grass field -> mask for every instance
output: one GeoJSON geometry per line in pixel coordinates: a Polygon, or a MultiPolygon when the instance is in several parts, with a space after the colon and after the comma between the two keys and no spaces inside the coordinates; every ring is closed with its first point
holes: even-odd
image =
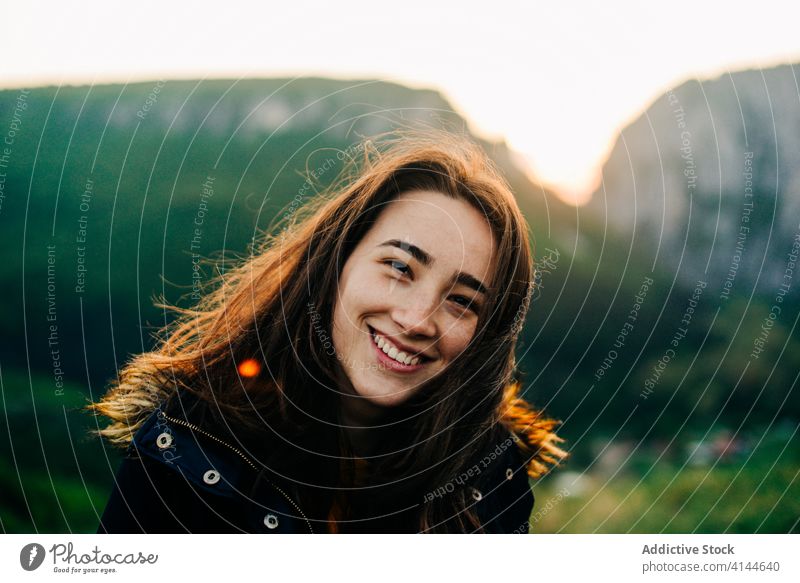
{"type": "Polygon", "coordinates": [[[734,456],[709,457],[699,461],[688,456],[685,462],[674,459],[656,461],[651,454],[633,455],[625,465],[590,472],[558,471],[535,485],[536,503],[531,520],[531,533],[776,533],[800,532],[800,436],[789,423],[754,433],[752,446],[734,456]]]}

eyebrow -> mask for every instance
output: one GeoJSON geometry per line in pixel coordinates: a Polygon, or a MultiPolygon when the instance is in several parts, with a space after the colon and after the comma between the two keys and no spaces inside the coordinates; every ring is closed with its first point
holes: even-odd
{"type": "MultiPolygon", "coordinates": [[[[409,254],[421,264],[427,267],[431,266],[436,261],[429,253],[413,244],[395,239],[391,239],[381,243],[378,247],[388,246],[395,247],[409,254]]],[[[462,272],[458,272],[455,278],[455,282],[466,286],[476,291],[485,295],[487,294],[487,288],[482,282],[470,274],[462,272]]]]}

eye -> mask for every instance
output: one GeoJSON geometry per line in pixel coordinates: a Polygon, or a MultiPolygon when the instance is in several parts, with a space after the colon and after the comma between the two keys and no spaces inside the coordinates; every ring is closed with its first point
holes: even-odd
{"type": "Polygon", "coordinates": [[[455,296],[451,296],[451,300],[455,303],[462,308],[471,310],[477,313],[478,309],[476,302],[464,296],[457,295],[455,296]]]}
{"type": "Polygon", "coordinates": [[[385,264],[390,266],[394,270],[404,275],[411,275],[411,270],[409,266],[403,262],[398,260],[389,260],[382,262],[385,264]]]}

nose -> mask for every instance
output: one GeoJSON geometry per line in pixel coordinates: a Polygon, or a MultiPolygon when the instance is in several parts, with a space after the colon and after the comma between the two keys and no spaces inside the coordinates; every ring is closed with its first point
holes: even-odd
{"type": "Polygon", "coordinates": [[[392,317],[396,324],[402,329],[404,333],[411,337],[420,337],[431,338],[435,337],[437,330],[435,319],[436,305],[436,300],[418,297],[413,301],[407,305],[397,306],[392,312],[392,317]]]}

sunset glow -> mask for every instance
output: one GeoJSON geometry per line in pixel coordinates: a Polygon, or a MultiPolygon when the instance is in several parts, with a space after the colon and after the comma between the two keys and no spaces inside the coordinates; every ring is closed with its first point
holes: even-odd
{"type": "Polygon", "coordinates": [[[256,376],[260,373],[261,367],[260,363],[254,359],[248,359],[241,362],[238,367],[239,374],[243,377],[251,378],[256,376]]]}
{"type": "Polygon", "coordinates": [[[691,78],[711,78],[745,68],[762,68],[800,60],[800,38],[794,29],[800,9],[795,3],[767,1],[756,6],[742,2],[692,2],[684,0],[663,4],[623,1],[599,3],[566,2],[545,4],[521,2],[491,8],[410,0],[401,6],[343,0],[333,7],[303,0],[276,7],[230,0],[222,11],[215,2],[167,3],[144,0],[121,19],[114,5],[96,0],[81,4],[80,10],[68,3],[15,2],[6,9],[6,21],[15,23],[0,38],[0,47],[5,55],[0,85],[10,87],[68,84],[117,83],[159,79],[321,76],[350,80],[373,78],[440,91],[480,137],[504,141],[529,164],[525,170],[571,203],[586,202],[598,180],[600,168],[620,130],[663,92],[691,78]],[[396,31],[405,31],[401,39],[387,40],[386,22],[396,31]]]}

